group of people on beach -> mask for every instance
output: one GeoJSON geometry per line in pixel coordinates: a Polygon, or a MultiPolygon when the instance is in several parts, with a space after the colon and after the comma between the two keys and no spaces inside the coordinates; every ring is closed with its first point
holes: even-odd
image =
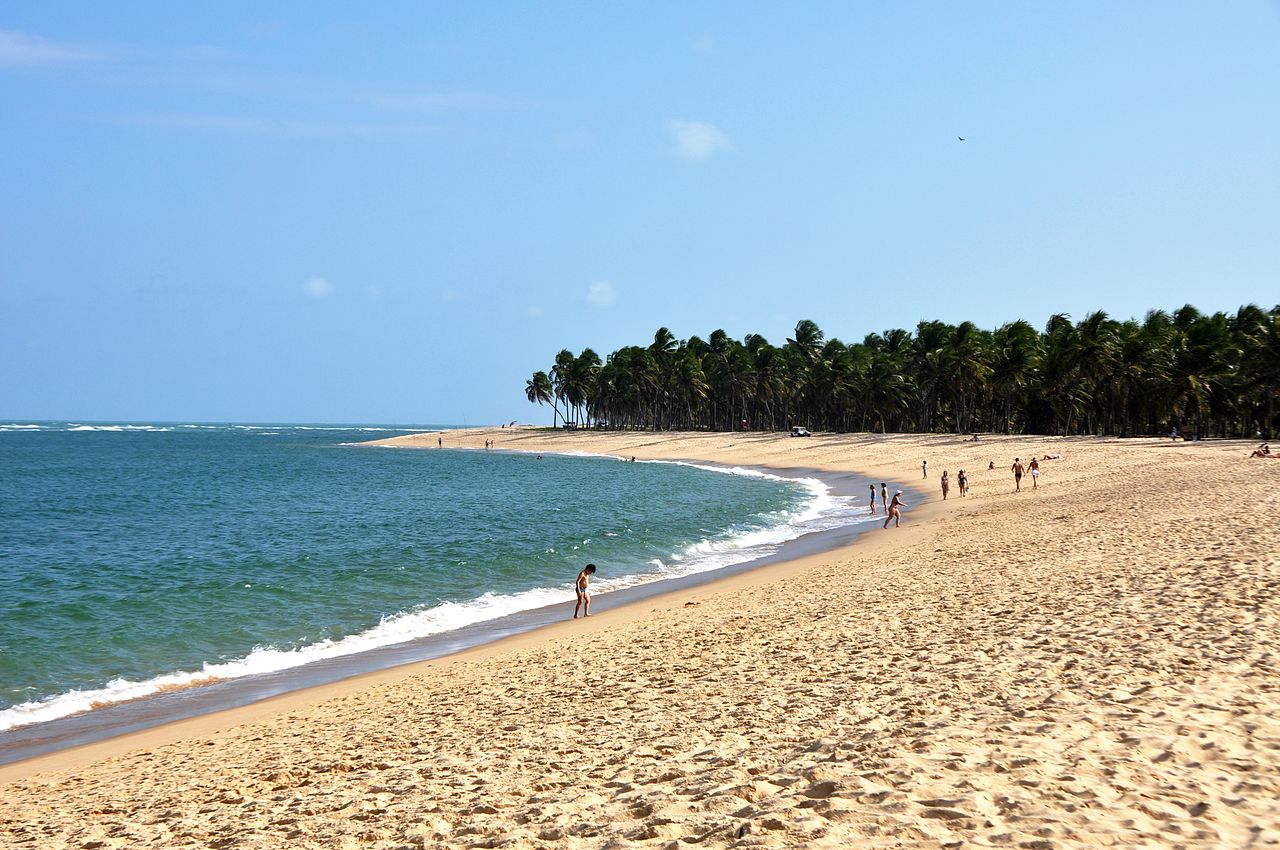
{"type": "MultiPolygon", "coordinates": [[[[900,523],[900,508],[909,507],[902,499],[903,490],[896,490],[890,500],[886,483],[881,482],[879,497],[883,505],[886,517],[883,527],[887,529],[890,522],[894,522],[896,528],[900,523]]],[[[869,484],[870,492],[870,501],[869,505],[871,514],[875,515],[877,511],[877,497],[876,484],[869,484]]]]}
{"type": "Polygon", "coordinates": [[[1252,458],[1261,458],[1280,459],[1280,452],[1276,453],[1272,452],[1268,444],[1262,444],[1261,446],[1253,451],[1250,456],[1252,458]]]}
{"type": "MultiPolygon", "coordinates": [[[[1057,459],[1062,456],[1046,454],[1040,458],[1033,456],[1029,462],[1025,464],[1019,458],[1015,458],[1011,468],[1014,478],[1015,492],[1020,492],[1022,478],[1029,473],[1032,480],[1032,489],[1038,489],[1038,482],[1041,472],[1041,462],[1057,459]]],[[[969,476],[963,468],[957,471],[956,480],[960,495],[964,496],[968,494],[970,487],[969,476]]],[[[948,471],[943,470],[940,481],[942,496],[945,501],[948,497],[951,485],[950,477],[948,471]]],[[[995,470],[995,460],[989,462],[988,470],[995,470]]],[[[927,459],[921,464],[927,478],[927,459]]],[[[1255,452],[1254,456],[1265,456],[1255,452]]],[[[874,498],[871,512],[874,512],[874,498]]]]}
{"type": "MultiPolygon", "coordinates": [[[[886,482],[880,482],[878,493],[876,483],[869,484],[869,509],[872,516],[877,515],[877,501],[883,507],[885,518],[883,528],[887,529],[892,521],[895,528],[900,527],[901,509],[910,506],[902,500],[903,490],[895,490],[891,498],[886,482]]],[[[574,618],[590,616],[590,580],[597,570],[595,564],[588,564],[578,575],[574,585],[576,598],[574,618]]],[[[1034,457],[1026,464],[1016,457],[1010,469],[1014,476],[1015,492],[1020,492],[1022,479],[1027,473],[1031,476],[1033,489],[1037,489],[1041,462],[1060,458],[1062,456],[1046,454],[1041,458],[1034,457]]],[[[956,482],[961,496],[966,496],[970,488],[970,478],[963,468],[956,473],[956,482]]],[[[943,500],[948,498],[951,485],[951,480],[948,470],[943,470],[940,481],[943,500]]],[[[1280,454],[1271,454],[1269,446],[1263,445],[1253,453],[1253,457],[1280,457],[1280,454]]],[[[928,459],[923,459],[922,470],[924,477],[928,478],[928,459]]],[[[996,465],[993,459],[988,468],[993,471],[996,465]]]]}

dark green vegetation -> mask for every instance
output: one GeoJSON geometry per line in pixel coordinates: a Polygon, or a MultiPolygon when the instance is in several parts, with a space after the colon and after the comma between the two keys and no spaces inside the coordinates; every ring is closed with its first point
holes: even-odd
{"type": "Polygon", "coordinates": [[[666,327],[658,330],[651,345],[621,347],[604,362],[589,347],[576,356],[562,349],[549,372],[537,371],[525,385],[528,401],[553,405],[555,421],[604,427],[664,430],[739,430],[778,430],[795,424],[828,431],[968,432],[1128,435],[1169,434],[1172,429],[1208,436],[1242,437],[1274,434],[1280,390],[1280,308],[1241,307],[1235,314],[1203,314],[1189,304],[1174,312],[1151,311],[1143,321],[1116,321],[1097,311],[1074,325],[1066,315],[1053,315],[1042,332],[1021,320],[987,332],[970,323],[919,322],[914,333],[898,328],[849,344],[826,337],[812,320],[798,322],[794,336],[778,348],[756,333],[739,342],[717,329],[706,339],[677,340],[666,327]]]}

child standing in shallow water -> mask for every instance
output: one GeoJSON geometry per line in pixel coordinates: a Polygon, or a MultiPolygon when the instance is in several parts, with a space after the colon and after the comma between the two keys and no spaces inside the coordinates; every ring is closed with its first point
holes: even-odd
{"type": "Polygon", "coordinates": [[[580,609],[583,617],[589,617],[590,596],[588,590],[590,577],[595,574],[597,567],[593,564],[588,564],[578,575],[575,583],[576,601],[575,610],[573,618],[578,619],[580,609]]]}

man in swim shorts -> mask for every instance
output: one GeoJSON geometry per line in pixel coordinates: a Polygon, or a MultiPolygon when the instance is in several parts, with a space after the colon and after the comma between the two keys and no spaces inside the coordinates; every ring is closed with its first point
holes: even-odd
{"type": "Polygon", "coordinates": [[[1039,464],[1034,455],[1028,467],[1033,481],[1033,489],[1038,489],[1038,478],[1040,474],[1039,464]]]}
{"type": "Polygon", "coordinates": [[[1024,472],[1024,467],[1019,458],[1015,458],[1015,461],[1011,468],[1015,478],[1015,492],[1020,492],[1020,482],[1024,472]]]}
{"type": "Polygon", "coordinates": [[[588,590],[590,577],[595,574],[597,567],[593,564],[588,564],[578,575],[575,584],[576,601],[574,619],[578,619],[580,609],[583,617],[589,617],[590,596],[588,590]]]}

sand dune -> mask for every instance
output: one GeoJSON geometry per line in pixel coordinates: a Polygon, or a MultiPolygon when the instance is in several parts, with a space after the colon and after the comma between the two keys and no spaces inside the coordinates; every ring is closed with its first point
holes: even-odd
{"type": "Polygon", "coordinates": [[[914,483],[927,456],[933,493],[941,470],[972,472],[973,495],[908,511],[902,529],[872,533],[851,547],[615,611],[452,660],[413,666],[377,684],[357,683],[321,702],[296,700],[277,714],[238,723],[234,712],[169,742],[140,736],[133,751],[87,763],[73,751],[4,771],[0,847],[302,847],[306,848],[525,847],[1260,847],[1280,845],[1280,463],[1247,460],[1244,444],[1016,438],[967,443],[945,437],[554,434],[520,431],[450,432],[445,445],[571,451],[854,470],[914,483]],[[1013,494],[1010,461],[1053,452],[1037,490],[1013,494]]]}

